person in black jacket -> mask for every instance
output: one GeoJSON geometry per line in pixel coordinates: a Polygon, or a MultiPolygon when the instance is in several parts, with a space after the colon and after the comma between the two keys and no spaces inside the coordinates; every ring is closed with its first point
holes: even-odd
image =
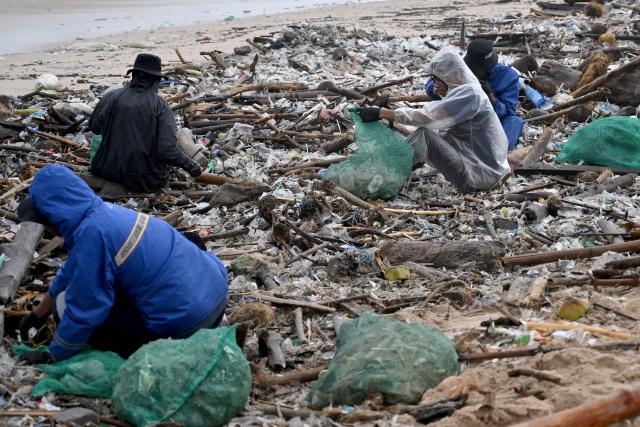
{"type": "Polygon", "coordinates": [[[153,192],[167,185],[169,166],[182,168],[195,178],[201,174],[201,166],[190,158],[179,148],[176,133],[177,129],[175,119],[169,105],[157,94],[161,77],[161,59],[155,55],[143,53],[137,56],[133,67],[126,74],[132,73],[132,80],[128,86],[107,93],[99,102],[91,118],[89,125],[91,131],[102,136],[102,142],[91,163],[92,174],[110,181],[118,183],[136,192],[153,192]]]}

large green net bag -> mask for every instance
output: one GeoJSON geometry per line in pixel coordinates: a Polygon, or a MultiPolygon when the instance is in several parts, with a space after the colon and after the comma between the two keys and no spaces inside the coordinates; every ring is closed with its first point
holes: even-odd
{"type": "Polygon", "coordinates": [[[413,148],[405,142],[402,136],[379,121],[367,123],[363,123],[356,109],[349,111],[355,127],[355,139],[358,151],[340,163],[331,165],[324,174],[325,179],[363,199],[370,200],[379,199],[386,200],[394,198],[399,192],[407,181],[411,174],[413,162],[413,148]]]}
{"type": "Polygon", "coordinates": [[[401,403],[413,404],[418,402],[425,391],[435,386],[445,378],[458,373],[459,366],[457,354],[450,340],[439,330],[430,326],[418,324],[408,324],[376,314],[369,313],[342,326],[337,337],[337,351],[327,370],[312,384],[307,400],[312,407],[324,407],[332,405],[357,405],[368,398],[371,393],[377,392],[383,395],[386,403],[391,405],[401,403]]]}
{"type": "MultiPolygon", "coordinates": [[[[43,396],[50,392],[96,398],[110,398],[112,394],[112,378],[124,362],[123,358],[112,352],[105,352],[94,350],[88,350],[66,360],[50,364],[37,365],[46,375],[32,389],[32,396],[43,396]]],[[[32,349],[22,344],[14,347],[14,352],[19,356],[32,349]]],[[[40,347],[41,350],[46,350],[46,347],[40,347]]]]}
{"type": "Polygon", "coordinates": [[[640,169],[640,118],[626,117],[610,117],[597,120],[577,130],[571,137],[556,157],[556,162],[576,163],[619,168],[640,169]]]}
{"type": "Polygon", "coordinates": [[[182,424],[186,427],[213,426],[223,425],[243,410],[248,400],[251,388],[251,377],[249,365],[242,351],[236,343],[235,327],[213,329],[202,329],[187,339],[179,340],[162,339],[143,346],[126,361],[114,377],[113,406],[119,416],[140,427],[166,422],[182,424]]]}

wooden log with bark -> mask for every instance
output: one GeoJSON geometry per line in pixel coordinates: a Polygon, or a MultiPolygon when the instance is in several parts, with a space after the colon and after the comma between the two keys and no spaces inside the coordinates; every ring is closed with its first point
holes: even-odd
{"type": "Polygon", "coordinates": [[[500,270],[499,250],[497,246],[489,242],[479,241],[447,241],[441,242],[419,241],[397,241],[384,244],[379,251],[379,255],[386,261],[393,265],[398,265],[408,261],[419,263],[429,264],[435,267],[457,268],[467,265],[472,265],[484,271],[493,272],[500,270]]]}

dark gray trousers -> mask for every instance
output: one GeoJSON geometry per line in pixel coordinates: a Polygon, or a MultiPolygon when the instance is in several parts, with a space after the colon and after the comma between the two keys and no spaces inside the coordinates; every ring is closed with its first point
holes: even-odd
{"type": "Polygon", "coordinates": [[[465,166],[464,161],[457,150],[446,140],[437,134],[432,130],[420,127],[407,137],[406,142],[412,145],[414,152],[414,168],[427,163],[434,167],[451,183],[462,193],[467,193],[479,191],[469,185],[469,178],[465,166]]]}

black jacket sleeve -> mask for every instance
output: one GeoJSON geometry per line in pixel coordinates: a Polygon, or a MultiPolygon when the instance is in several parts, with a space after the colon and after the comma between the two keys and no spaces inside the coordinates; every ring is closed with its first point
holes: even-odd
{"type": "Polygon", "coordinates": [[[188,157],[179,147],[176,135],[177,128],[174,116],[169,106],[166,102],[162,101],[160,112],[157,122],[157,143],[158,157],[165,163],[171,166],[178,167],[187,170],[196,162],[188,157]]]}
{"type": "Polygon", "coordinates": [[[105,119],[109,112],[110,107],[111,103],[111,97],[107,95],[99,101],[92,114],[89,123],[89,128],[94,134],[101,135],[103,134],[105,123],[105,119]]]}

